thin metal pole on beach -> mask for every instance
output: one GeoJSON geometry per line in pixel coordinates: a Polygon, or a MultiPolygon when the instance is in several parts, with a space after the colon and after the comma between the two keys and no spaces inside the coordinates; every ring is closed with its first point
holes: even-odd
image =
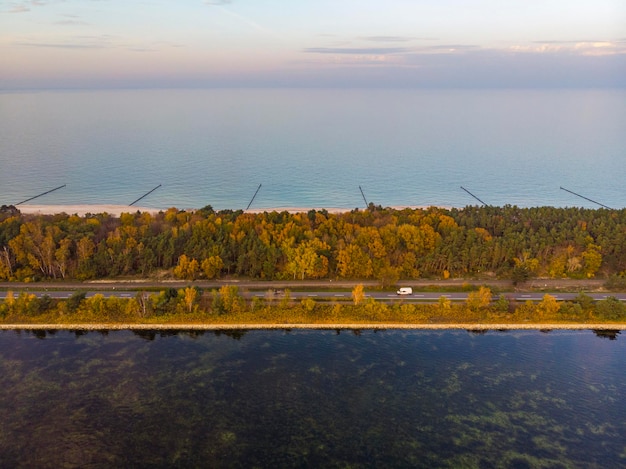
{"type": "Polygon", "coordinates": [[[468,190],[466,189],[462,186],[459,187],[466,192],[471,196],[477,200],[484,205],[486,206],[488,205],[479,198],[473,194],[468,190]]]}
{"type": "Polygon", "coordinates": [[[66,187],[66,184],[63,185],[42,193],[33,197],[27,199],[16,204],[14,205],[19,205],[27,202],[47,194],[62,188],[66,187]]]}
{"type": "Polygon", "coordinates": [[[359,189],[363,198],[363,199],[365,203],[366,209],[369,205],[366,199],[363,191],[360,185],[359,184],[359,189]]]}
{"type": "Polygon", "coordinates": [[[612,208],[586,197],[576,193],[572,191],[562,187],[560,187],[560,189],[565,191],[582,198],[610,210],[612,210],[612,208]]]}
{"type": "Polygon", "coordinates": [[[160,184],[142,196],[131,203],[128,205],[131,206],[133,205],[144,198],[153,192],[157,189],[163,185],[161,184],[160,184]]]}
{"type": "Polygon", "coordinates": [[[248,205],[246,208],[246,210],[248,210],[252,204],[254,200],[262,185],[263,184],[259,184],[259,185],[253,196],[248,205]]]}

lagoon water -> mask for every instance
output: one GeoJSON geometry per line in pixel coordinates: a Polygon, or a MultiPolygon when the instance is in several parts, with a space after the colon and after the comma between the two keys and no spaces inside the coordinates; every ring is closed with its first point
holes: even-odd
{"type": "Polygon", "coordinates": [[[129,204],[159,184],[163,185],[138,204],[155,208],[198,208],[210,205],[217,209],[245,209],[259,185],[263,184],[251,208],[288,207],[364,207],[359,185],[368,201],[382,206],[433,205],[462,207],[479,203],[462,189],[461,185],[489,205],[598,207],[598,205],[561,190],[561,186],[612,208],[626,207],[626,190],[622,179],[626,171],[626,90],[386,90],[214,89],[206,90],[130,90],[0,93],[0,204],[14,204],[61,185],[66,187],[35,200],[41,204],[129,204]]]}
{"type": "Polygon", "coordinates": [[[544,468],[585,467],[617,468],[626,465],[626,373],[626,342],[619,332],[565,331],[489,331],[481,333],[460,331],[281,331],[215,332],[69,332],[1,331],[0,338],[0,460],[3,467],[416,467],[544,468]]]}

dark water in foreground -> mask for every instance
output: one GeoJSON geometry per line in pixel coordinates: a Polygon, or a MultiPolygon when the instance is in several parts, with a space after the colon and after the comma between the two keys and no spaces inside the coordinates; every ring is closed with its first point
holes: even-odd
{"type": "Polygon", "coordinates": [[[591,331],[573,332],[438,332],[394,331],[252,331],[245,333],[58,332],[51,333],[0,331],[0,467],[468,467],[491,468],[623,467],[626,463],[626,338],[615,333],[602,337],[591,331]]]}

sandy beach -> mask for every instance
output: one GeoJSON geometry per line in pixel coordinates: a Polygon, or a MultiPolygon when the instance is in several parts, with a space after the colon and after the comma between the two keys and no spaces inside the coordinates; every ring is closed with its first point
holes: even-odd
{"type": "MultiPolygon", "coordinates": [[[[291,213],[305,213],[311,210],[319,211],[324,210],[330,213],[342,213],[349,212],[357,208],[360,210],[366,210],[362,207],[345,208],[337,207],[273,207],[271,208],[252,208],[244,211],[244,213],[259,213],[276,211],[277,212],[281,212],[285,211],[291,213]]],[[[387,207],[396,210],[413,209],[425,209],[429,206],[395,206],[391,207],[387,207]]]]}
{"type": "Polygon", "coordinates": [[[24,214],[33,214],[50,215],[62,213],[73,215],[83,216],[87,214],[94,214],[107,213],[118,217],[123,213],[148,212],[153,214],[158,213],[161,209],[134,206],[105,204],[100,204],[96,205],[92,204],[62,205],[49,205],[23,204],[16,207],[24,214]]]}
{"type": "MultiPolygon", "coordinates": [[[[87,214],[92,214],[107,213],[118,217],[123,213],[147,212],[153,214],[167,210],[166,208],[154,208],[134,206],[107,204],[83,204],[61,205],[25,204],[16,206],[23,214],[33,214],[50,215],[62,213],[73,215],[83,216],[87,214]]],[[[329,213],[340,213],[349,212],[355,208],[327,207],[329,208],[317,207],[293,207],[288,207],[252,208],[244,211],[244,213],[282,212],[285,211],[291,213],[301,213],[313,210],[319,211],[325,210],[329,213]]],[[[390,208],[397,210],[410,209],[424,209],[429,207],[423,206],[395,206],[390,208]]],[[[192,211],[197,209],[183,209],[192,211]]],[[[364,209],[359,207],[360,210],[364,209]]]]}

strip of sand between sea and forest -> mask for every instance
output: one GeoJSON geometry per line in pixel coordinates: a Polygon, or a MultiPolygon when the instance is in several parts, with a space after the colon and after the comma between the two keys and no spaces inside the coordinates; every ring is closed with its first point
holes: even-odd
{"type": "MultiPolygon", "coordinates": [[[[155,214],[168,209],[161,209],[145,207],[121,205],[109,204],[78,204],[56,205],[32,204],[26,204],[15,207],[23,214],[40,215],[51,215],[63,213],[70,215],[84,216],[88,214],[99,214],[106,213],[110,215],[118,217],[123,213],[134,213],[138,212],[155,214]]],[[[296,207],[291,206],[287,207],[251,208],[243,211],[246,213],[281,212],[285,211],[291,213],[306,213],[311,210],[319,211],[324,210],[329,213],[342,213],[349,212],[353,209],[348,208],[336,207],[323,208],[319,207],[296,207]]],[[[411,209],[425,209],[429,207],[425,206],[407,206],[389,207],[396,210],[411,209]]],[[[198,209],[180,209],[194,211],[198,209]]]]}

